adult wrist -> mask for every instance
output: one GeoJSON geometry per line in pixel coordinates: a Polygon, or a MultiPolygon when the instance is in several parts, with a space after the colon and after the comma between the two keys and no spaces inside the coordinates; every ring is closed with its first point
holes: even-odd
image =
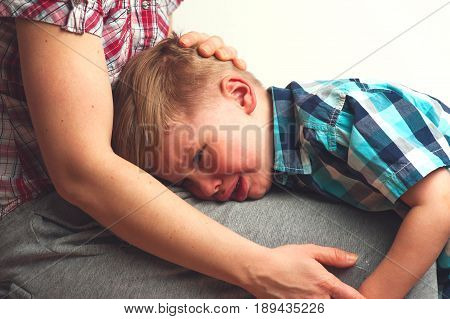
{"type": "Polygon", "coordinates": [[[244,252],[242,257],[243,259],[242,267],[238,277],[236,285],[237,285],[253,294],[258,284],[258,278],[264,275],[264,271],[269,256],[271,252],[270,248],[258,245],[249,252],[244,252]]]}

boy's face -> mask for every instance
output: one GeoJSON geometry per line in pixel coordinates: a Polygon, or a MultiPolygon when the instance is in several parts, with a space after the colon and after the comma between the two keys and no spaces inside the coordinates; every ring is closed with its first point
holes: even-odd
{"type": "MultiPolygon", "coordinates": [[[[242,90],[233,95],[222,95],[209,102],[209,106],[200,106],[201,111],[190,120],[189,124],[179,123],[174,125],[168,134],[164,137],[162,145],[156,154],[152,163],[153,174],[185,188],[195,196],[202,199],[224,201],[231,200],[242,201],[248,198],[255,199],[262,197],[270,188],[273,162],[272,137],[272,123],[269,116],[263,115],[269,113],[262,110],[256,110],[256,96],[254,92],[242,90]]],[[[258,107],[268,109],[270,105],[262,105],[267,96],[262,96],[258,107]]]]}

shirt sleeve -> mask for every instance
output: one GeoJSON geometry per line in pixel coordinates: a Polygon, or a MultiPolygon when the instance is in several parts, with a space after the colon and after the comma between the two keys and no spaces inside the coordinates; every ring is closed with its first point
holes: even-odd
{"type": "Polygon", "coordinates": [[[364,176],[369,184],[380,191],[391,203],[395,203],[406,191],[433,171],[441,167],[450,167],[450,108],[434,98],[402,86],[386,83],[378,84],[365,84],[365,89],[352,95],[352,98],[348,98],[349,106],[353,112],[353,126],[349,140],[348,161],[349,166],[364,176]]]}
{"type": "Polygon", "coordinates": [[[102,1],[96,0],[91,1],[85,0],[59,0],[55,1],[45,0],[10,0],[0,2],[0,17],[20,18],[52,24],[60,26],[64,30],[79,34],[86,32],[101,37],[103,26],[103,18],[102,1]]]}

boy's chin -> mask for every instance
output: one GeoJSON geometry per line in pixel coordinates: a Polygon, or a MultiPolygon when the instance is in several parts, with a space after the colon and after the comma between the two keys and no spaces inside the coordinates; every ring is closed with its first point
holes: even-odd
{"type": "Polygon", "coordinates": [[[249,194],[247,198],[248,199],[250,199],[255,200],[260,199],[266,195],[269,191],[271,187],[271,184],[267,186],[258,190],[257,192],[249,194]]]}

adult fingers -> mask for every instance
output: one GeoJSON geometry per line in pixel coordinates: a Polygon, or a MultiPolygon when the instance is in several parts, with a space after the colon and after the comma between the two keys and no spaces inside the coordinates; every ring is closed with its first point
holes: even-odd
{"type": "Polygon", "coordinates": [[[227,61],[231,60],[234,65],[238,68],[242,70],[246,70],[246,62],[243,60],[237,57],[237,53],[236,49],[230,46],[226,46],[221,38],[217,36],[210,36],[206,34],[192,31],[181,36],[179,42],[181,46],[186,47],[198,46],[197,50],[201,56],[208,58],[214,55],[218,59],[223,61],[227,61]]]}
{"type": "Polygon", "coordinates": [[[246,62],[243,60],[239,58],[234,58],[233,60],[233,64],[238,68],[242,70],[245,70],[246,68],[246,62]]]}
{"type": "Polygon", "coordinates": [[[335,299],[365,299],[365,297],[355,289],[342,282],[337,278],[333,276],[332,276],[330,280],[328,282],[329,288],[328,286],[329,292],[331,297],[335,299]]]}
{"type": "Polygon", "coordinates": [[[216,36],[212,36],[208,38],[203,42],[199,43],[198,50],[199,54],[204,57],[209,57],[215,54],[215,52],[219,49],[224,47],[224,45],[223,41],[220,37],[216,36]]]}
{"type": "Polygon", "coordinates": [[[209,35],[202,33],[191,31],[181,36],[179,42],[183,47],[190,47],[206,41],[209,37],[209,35]]]}
{"type": "Polygon", "coordinates": [[[235,67],[239,69],[244,70],[246,69],[246,63],[243,59],[238,58],[236,49],[230,46],[225,46],[223,47],[218,49],[215,53],[215,57],[220,60],[223,61],[227,61],[231,60],[235,67]]]}
{"type": "Polygon", "coordinates": [[[221,60],[225,61],[233,59],[237,57],[237,50],[234,48],[230,46],[225,46],[216,50],[215,55],[219,60],[221,60]]]}
{"type": "Polygon", "coordinates": [[[348,267],[353,266],[356,262],[359,257],[355,254],[341,250],[337,248],[331,247],[315,246],[312,250],[313,257],[322,264],[339,267],[348,267]]]}

